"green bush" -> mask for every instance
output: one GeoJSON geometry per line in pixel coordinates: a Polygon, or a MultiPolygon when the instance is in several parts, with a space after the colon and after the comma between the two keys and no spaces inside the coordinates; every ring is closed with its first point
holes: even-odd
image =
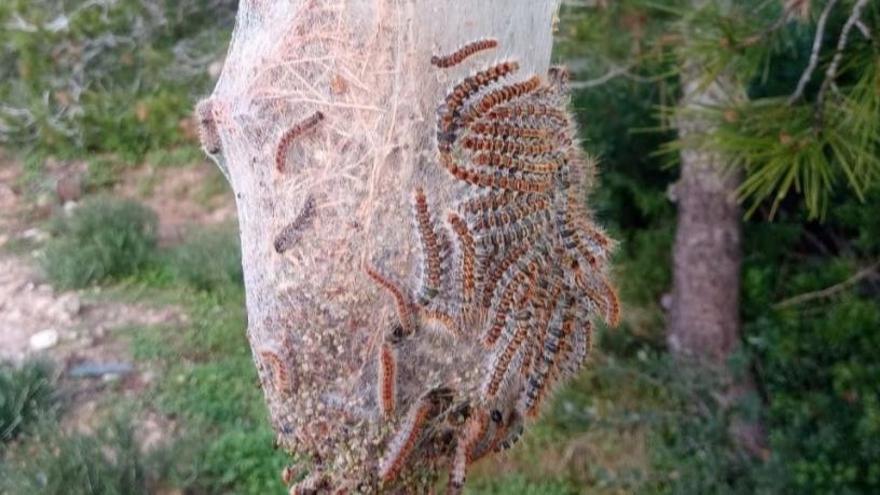
{"type": "Polygon", "coordinates": [[[51,421],[44,422],[28,443],[10,454],[0,468],[0,493],[46,495],[134,495],[150,493],[147,481],[145,461],[140,452],[131,427],[120,420],[113,420],[93,435],[61,433],[59,424],[51,421]]]}
{"type": "Polygon", "coordinates": [[[11,0],[0,5],[0,24],[9,27],[0,31],[0,126],[4,129],[0,141],[41,152],[78,156],[95,152],[112,152],[135,161],[151,150],[183,143],[184,136],[179,129],[181,119],[189,115],[195,99],[208,91],[211,82],[206,66],[218,57],[227,44],[236,2],[229,0],[191,0],[176,2],[157,0],[123,0],[107,3],[52,0],[11,0]]]}
{"type": "Polygon", "coordinates": [[[6,442],[14,439],[27,430],[36,421],[52,409],[54,402],[53,372],[50,364],[43,361],[28,361],[18,366],[5,362],[0,364],[0,442],[6,442]]]}
{"type": "Polygon", "coordinates": [[[49,280],[59,288],[76,288],[133,275],[148,265],[156,251],[157,217],[151,210],[137,202],[106,197],[86,199],[68,218],[61,219],[55,228],[56,237],[49,242],[41,259],[42,266],[49,280]]]}
{"type": "Polygon", "coordinates": [[[243,281],[241,254],[237,230],[233,228],[203,229],[188,237],[184,243],[172,249],[168,257],[168,268],[173,278],[201,291],[217,291],[231,287],[242,287],[243,281]]]}

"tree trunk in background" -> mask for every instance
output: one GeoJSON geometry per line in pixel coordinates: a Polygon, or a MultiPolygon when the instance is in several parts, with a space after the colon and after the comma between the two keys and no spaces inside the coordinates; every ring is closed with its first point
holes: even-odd
{"type": "MultiPolygon", "coordinates": [[[[399,280],[411,280],[416,253],[410,201],[415,186],[423,186],[435,212],[442,216],[465,193],[436,160],[436,109],[453,83],[494,62],[516,58],[521,69],[507,81],[518,81],[548,72],[557,0],[494,0],[488,3],[444,0],[242,0],[224,70],[211,97],[197,107],[203,127],[203,142],[227,177],[235,194],[240,224],[247,299],[248,335],[280,446],[314,462],[310,481],[321,492],[330,487],[375,488],[376,464],[395,428],[406,425],[406,407],[424,390],[454,381],[462,389],[479,390],[482,350],[459,348],[440,334],[401,355],[398,380],[399,406],[392,421],[382,418],[377,401],[377,352],[395,315],[392,299],[365,275],[363,265],[368,261],[399,280]],[[485,38],[497,38],[499,48],[443,72],[430,65],[432,53],[450,53],[465,43],[485,38]],[[279,150],[281,134],[310,119],[315,126],[302,125],[301,133],[279,150]]],[[[408,492],[421,492],[431,476],[405,480],[408,492]]]]}
{"type": "Polygon", "coordinates": [[[678,217],[673,256],[673,297],[669,320],[668,343],[674,353],[723,365],[730,354],[738,345],[740,334],[739,304],[741,253],[741,212],[737,200],[736,192],[740,176],[724,163],[723,157],[711,151],[687,147],[689,140],[711,132],[713,124],[700,116],[700,106],[719,106],[730,100],[728,81],[716,81],[705,87],[701,87],[702,75],[697,70],[685,70],[685,91],[677,124],[680,138],[687,146],[681,153],[681,176],[674,189],[674,197],[678,204],[678,217]]]}
{"type": "MultiPolygon", "coordinates": [[[[678,218],[673,254],[673,289],[667,337],[670,350],[680,358],[691,360],[720,371],[727,385],[723,400],[729,406],[756,389],[750,376],[734,380],[728,370],[728,360],[741,344],[741,327],[739,302],[742,254],[741,210],[737,200],[737,189],[741,180],[740,173],[724,162],[724,157],[715,152],[687,145],[690,140],[713,131],[713,123],[700,115],[701,108],[716,108],[742,97],[744,91],[722,75],[708,85],[697,64],[689,64],[683,69],[684,93],[677,122],[680,139],[686,144],[681,155],[681,174],[672,194],[678,205],[678,218]]],[[[754,455],[765,456],[764,435],[760,424],[735,418],[731,433],[738,444],[754,455]]]]}

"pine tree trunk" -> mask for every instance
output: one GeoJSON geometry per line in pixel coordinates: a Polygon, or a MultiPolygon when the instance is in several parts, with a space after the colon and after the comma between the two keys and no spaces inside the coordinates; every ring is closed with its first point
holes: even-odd
{"type": "MultiPolygon", "coordinates": [[[[681,153],[681,174],[672,194],[678,205],[678,216],[673,255],[673,289],[667,336],[669,349],[680,358],[696,362],[718,372],[726,385],[721,396],[725,406],[731,406],[744,397],[755,393],[755,386],[751,376],[733,377],[728,367],[728,360],[741,344],[741,325],[739,309],[742,254],[741,210],[737,200],[737,189],[741,180],[740,173],[728,165],[721,154],[695,146],[689,148],[687,143],[713,131],[713,123],[701,115],[705,108],[718,108],[743,96],[744,92],[723,75],[707,85],[698,65],[692,63],[683,70],[684,90],[678,121],[679,136],[685,146],[681,153]]],[[[766,457],[766,437],[760,422],[735,416],[731,425],[731,434],[738,445],[755,456],[766,457]]]]}
{"type": "MultiPolygon", "coordinates": [[[[741,213],[735,193],[740,181],[738,174],[725,164],[723,156],[709,150],[686,147],[681,153],[681,176],[674,188],[674,197],[678,205],[678,217],[673,256],[673,298],[669,318],[668,343],[674,353],[703,360],[722,366],[730,354],[738,345],[740,334],[739,302],[741,254],[741,213]]],[[[721,79],[704,86],[701,72],[690,66],[685,72],[686,82],[678,123],[679,137],[686,145],[691,140],[712,132],[712,123],[700,115],[700,108],[722,105],[730,99],[730,82],[721,79]]]]}
{"type": "MultiPolygon", "coordinates": [[[[213,94],[198,106],[205,147],[228,177],[235,195],[240,223],[248,314],[247,332],[280,446],[312,461],[313,470],[299,490],[376,491],[376,466],[395,429],[408,422],[406,409],[424,390],[450,383],[477,390],[483,350],[459,346],[440,334],[407,349],[398,366],[398,407],[391,422],[381,418],[377,396],[378,352],[395,316],[394,301],[365,274],[364,265],[372,265],[399,281],[411,281],[417,257],[410,201],[414,189],[421,186],[441,217],[463,193],[436,160],[436,109],[453,83],[492,63],[515,58],[520,66],[512,82],[547,74],[557,0],[499,0],[475,2],[444,0],[242,0],[225,67],[213,94]],[[433,53],[450,53],[467,42],[487,38],[498,39],[498,49],[443,72],[429,64],[433,53]]],[[[431,481],[431,472],[401,481],[400,490],[422,492],[431,481]]]]}

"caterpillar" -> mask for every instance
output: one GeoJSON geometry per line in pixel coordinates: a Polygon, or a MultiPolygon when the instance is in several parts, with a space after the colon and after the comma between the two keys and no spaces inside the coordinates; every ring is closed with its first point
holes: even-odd
{"type": "Polygon", "coordinates": [[[463,213],[469,215],[473,215],[481,212],[485,210],[495,210],[500,208],[505,205],[509,204],[517,195],[510,191],[493,192],[495,191],[472,198],[463,203],[458,209],[463,213]]]}
{"type": "Polygon", "coordinates": [[[508,105],[496,108],[489,111],[486,117],[493,120],[509,120],[521,118],[545,118],[560,128],[563,128],[568,125],[568,117],[564,112],[548,105],[531,103],[521,103],[508,105]]]}
{"type": "Polygon", "coordinates": [[[301,121],[295,124],[282,134],[275,151],[275,163],[276,169],[279,173],[283,172],[287,153],[291,145],[296,138],[315,127],[320,122],[324,119],[324,114],[319,111],[315,111],[312,115],[301,121]]]}
{"type": "Polygon", "coordinates": [[[499,138],[538,139],[545,139],[549,137],[549,133],[546,129],[528,126],[519,122],[489,121],[476,121],[468,129],[476,135],[487,135],[499,138]]]}
{"type": "Polygon", "coordinates": [[[222,150],[221,139],[218,132],[213,110],[214,104],[214,100],[210,98],[202,99],[196,106],[195,112],[199,130],[200,140],[205,151],[209,154],[213,155],[218,153],[222,150]]]}
{"type": "Polygon", "coordinates": [[[277,390],[287,392],[291,391],[292,380],[286,363],[275,351],[266,349],[259,352],[262,361],[267,364],[272,373],[272,381],[277,390]]]}
{"type": "Polygon", "coordinates": [[[439,293],[442,283],[442,263],[441,242],[434,230],[434,225],[423,189],[419,186],[414,192],[414,201],[415,217],[417,221],[417,230],[421,243],[425,264],[423,286],[418,297],[424,302],[428,301],[439,293]]]}
{"type": "Polygon", "coordinates": [[[493,301],[492,307],[495,308],[495,317],[492,325],[488,330],[484,338],[484,345],[491,346],[496,342],[500,335],[503,328],[505,327],[510,308],[513,304],[516,291],[530,282],[534,278],[538,276],[543,256],[538,249],[530,258],[527,264],[523,262],[522,258],[516,262],[516,267],[517,271],[501,293],[497,301],[493,301]]]}
{"type": "Polygon", "coordinates": [[[505,61],[486,69],[466,78],[454,87],[447,95],[444,103],[440,108],[438,119],[438,143],[443,151],[444,145],[450,144],[454,139],[454,124],[458,117],[459,111],[465,100],[478,93],[480,89],[518,70],[520,65],[514,61],[505,61]]]}
{"type": "Polygon", "coordinates": [[[381,274],[368,264],[364,266],[364,270],[371,279],[391,294],[396,304],[397,312],[401,327],[406,334],[412,334],[415,330],[416,325],[413,313],[413,305],[400,287],[396,284],[381,274]]]}
{"type": "Polygon", "coordinates": [[[439,68],[448,68],[460,64],[468,57],[480,51],[488,50],[498,46],[497,40],[493,39],[484,39],[468,43],[451,54],[444,56],[432,56],[431,60],[431,64],[439,68]]]}
{"type": "Polygon", "coordinates": [[[274,240],[273,245],[275,250],[278,254],[282,254],[293,246],[301,237],[304,230],[310,227],[313,221],[315,210],[315,202],[313,197],[309,196],[306,200],[302,209],[295,219],[281,230],[274,240]]]}
{"type": "Polygon", "coordinates": [[[495,397],[498,391],[502,381],[509,371],[509,367],[514,357],[527,337],[529,324],[532,317],[532,312],[526,309],[520,311],[515,318],[516,320],[513,325],[513,334],[508,341],[504,349],[497,357],[493,366],[493,371],[484,387],[485,394],[489,397],[495,397]]]}
{"type": "Polygon", "coordinates": [[[448,172],[456,178],[473,185],[484,187],[521,192],[542,193],[547,191],[551,185],[551,179],[543,177],[535,178],[523,178],[511,176],[498,176],[468,169],[458,165],[447,155],[441,155],[441,163],[448,172]]]}
{"type": "Polygon", "coordinates": [[[497,106],[535,91],[540,87],[541,81],[539,76],[534,76],[526,80],[511,84],[492,91],[485,95],[467,110],[462,117],[462,122],[466,125],[478,119],[497,106]]]}
{"type": "Polygon", "coordinates": [[[519,222],[533,214],[547,209],[549,205],[547,198],[541,195],[525,195],[517,198],[513,203],[506,207],[493,211],[488,211],[484,210],[482,215],[478,216],[474,222],[473,229],[475,232],[505,227],[505,226],[519,222]]]}
{"type": "Polygon", "coordinates": [[[474,271],[475,269],[475,254],[474,241],[468,228],[463,219],[454,213],[450,213],[447,219],[453,231],[458,237],[461,253],[461,267],[462,299],[465,304],[469,305],[473,299],[475,294],[476,283],[474,271]]]}
{"type": "Polygon", "coordinates": [[[381,346],[378,367],[378,381],[379,401],[381,412],[385,418],[391,418],[394,413],[396,405],[397,375],[397,357],[395,349],[387,341],[381,346]]]}
{"type": "Polygon", "coordinates": [[[451,400],[451,390],[444,388],[438,388],[430,391],[422,396],[412,407],[405,420],[390,443],[386,453],[379,462],[378,475],[383,482],[389,482],[395,478],[403,468],[409,455],[418,441],[429,418],[437,415],[441,410],[446,408],[451,400]]]}
{"type": "Polygon", "coordinates": [[[473,451],[475,446],[483,436],[488,428],[489,416],[483,408],[469,419],[457,441],[449,477],[449,487],[447,491],[448,494],[456,494],[461,493],[466,479],[466,474],[467,468],[473,461],[473,451]]]}
{"type": "Polygon", "coordinates": [[[557,148],[554,144],[544,140],[536,144],[528,144],[510,140],[502,139],[497,137],[489,138],[468,135],[462,139],[462,146],[467,149],[475,151],[485,151],[503,154],[533,156],[538,156],[551,153],[557,148]]]}
{"type": "Polygon", "coordinates": [[[549,174],[554,172],[561,166],[556,161],[552,161],[541,163],[533,163],[504,154],[492,152],[484,152],[476,155],[473,162],[477,165],[499,167],[505,169],[509,169],[517,172],[521,172],[537,174],[549,174]]]}
{"type": "Polygon", "coordinates": [[[491,300],[494,292],[503,275],[508,269],[512,265],[518,261],[532,246],[527,243],[523,243],[508,252],[507,256],[494,266],[492,271],[488,275],[483,289],[482,300],[482,307],[487,308],[491,307],[491,300]]]}

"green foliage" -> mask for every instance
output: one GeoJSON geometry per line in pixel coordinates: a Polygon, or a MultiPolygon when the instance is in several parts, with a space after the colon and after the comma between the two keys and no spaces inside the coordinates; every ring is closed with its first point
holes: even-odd
{"type": "Polygon", "coordinates": [[[272,449],[274,435],[267,421],[268,416],[245,335],[246,321],[241,287],[234,280],[226,280],[226,286],[215,285],[211,291],[185,297],[192,321],[182,329],[160,328],[145,329],[136,333],[133,348],[136,358],[150,361],[161,368],[166,378],[151,393],[151,403],[157,403],[163,413],[184,419],[188,430],[184,438],[164,456],[174,461],[165,467],[166,476],[179,486],[199,492],[269,493],[282,491],[279,471],[290,459],[284,454],[272,449]]]}
{"type": "Polygon", "coordinates": [[[216,291],[231,287],[241,287],[243,280],[240,246],[237,229],[233,227],[198,230],[187,238],[183,244],[172,248],[168,257],[168,269],[174,279],[183,282],[200,291],[216,291]]]}
{"type": "Polygon", "coordinates": [[[843,180],[861,200],[865,192],[880,176],[880,93],[876,89],[880,80],[880,58],[866,61],[860,79],[847,93],[842,93],[833,103],[825,102],[821,122],[817,122],[816,109],[806,105],[790,105],[785,98],[769,97],[754,99],[737,106],[718,109],[712,112],[719,125],[718,130],[704,138],[700,144],[722,152],[731,158],[731,165],[744,168],[747,177],[739,190],[742,198],[751,201],[750,213],[767,202],[771,203],[770,217],[774,215],[781,202],[791,193],[800,193],[811,216],[820,216],[826,212],[829,199],[837,184],[843,180]]]}
{"type": "Polygon", "coordinates": [[[52,421],[43,422],[25,449],[21,449],[11,454],[0,467],[0,492],[12,494],[61,495],[135,495],[152,493],[148,488],[145,461],[140,452],[131,426],[118,418],[102,426],[94,435],[60,433],[60,426],[52,421]]]}
{"type": "Polygon", "coordinates": [[[747,260],[744,271],[744,309],[747,315],[748,346],[756,358],[759,376],[767,397],[772,457],[770,465],[776,466],[776,483],[796,493],[872,493],[880,489],[880,392],[876,378],[880,372],[874,350],[880,347],[880,308],[876,278],[867,277],[848,285],[841,285],[880,257],[876,219],[880,212],[880,190],[867,190],[864,204],[854,198],[839,197],[831,204],[829,220],[824,224],[796,224],[804,219],[784,209],[780,213],[786,219],[778,224],[758,224],[749,228],[747,260]],[[768,304],[804,294],[815,294],[830,287],[839,287],[828,295],[789,306],[775,307],[768,304]],[[841,239],[853,240],[842,244],[841,239]]]}
{"type": "Polygon", "coordinates": [[[499,478],[480,480],[467,486],[464,493],[471,495],[574,495],[580,493],[574,486],[563,482],[536,482],[527,480],[525,477],[518,475],[511,475],[499,478]]]}
{"type": "Polygon", "coordinates": [[[287,460],[285,456],[272,449],[275,434],[267,424],[256,428],[227,427],[221,432],[205,429],[192,431],[187,437],[177,442],[174,448],[164,454],[169,461],[165,476],[177,486],[186,487],[189,491],[199,493],[234,493],[249,494],[284,493],[280,474],[287,460]]]}
{"type": "MultiPolygon", "coordinates": [[[[850,282],[855,273],[880,260],[880,194],[877,190],[880,97],[877,91],[878,43],[852,31],[833,85],[824,95],[819,91],[853,1],[838,2],[830,17],[816,70],[801,99],[788,101],[808,62],[822,2],[810,2],[812,17],[778,22],[784,2],[705,2],[695,11],[689,2],[627,0],[613,3],[606,9],[575,8],[574,27],[566,26],[565,11],[561,31],[573,37],[563,42],[566,55],[580,58],[581,79],[598,78],[611,66],[629,68],[609,82],[581,93],[574,100],[589,138],[587,146],[607,157],[601,189],[593,201],[600,216],[610,219],[622,243],[616,262],[626,318],[624,331],[606,336],[607,366],[599,366],[589,381],[581,381],[587,410],[596,410],[609,387],[615,391],[613,411],[649,429],[651,463],[626,491],[649,493],[868,493],[877,492],[880,436],[877,429],[878,371],[872,351],[880,347],[876,273],[850,282]],[[745,172],[741,194],[753,211],[745,226],[742,311],[747,337],[745,350],[732,364],[740,372],[751,363],[761,397],[752,397],[741,406],[747,417],[761,410],[769,433],[771,458],[766,462],[750,461],[730,443],[726,432],[731,419],[713,398],[711,380],[674,368],[666,371],[657,301],[669,285],[669,257],[675,215],[663,194],[675,178],[655,158],[659,149],[677,151],[694,146],[720,151],[745,172]],[[707,80],[723,72],[742,88],[747,100],[683,114],[674,104],[677,85],[688,78],[676,69],[686,60],[698,61],[707,80]],[[663,132],[681,117],[703,119],[718,129],[690,143],[663,132]],[[773,303],[833,287],[832,294],[787,307],[773,307],[773,303]],[[645,104],[670,110],[653,117],[645,104]],[[631,139],[633,129],[653,130],[631,139]],[[614,380],[611,371],[625,374],[626,380],[614,380]],[[640,314],[654,305],[653,316],[640,314]]],[[[566,431],[555,438],[600,431],[606,419],[582,415],[581,420],[556,408],[537,428],[566,431]]],[[[880,11],[870,3],[861,20],[870,32],[875,31],[880,11]]],[[[608,486],[603,477],[595,476],[583,482],[590,487],[608,486]]],[[[578,403],[578,394],[562,394],[578,403]]]]}
{"type": "Polygon", "coordinates": [[[110,151],[132,160],[141,158],[148,150],[181,144],[185,138],[179,129],[180,120],[189,114],[194,99],[208,90],[210,82],[206,67],[226,45],[234,12],[234,2],[227,0],[194,0],[182,2],[127,0],[105,3],[53,0],[13,0],[5,3],[0,13],[0,21],[6,28],[0,32],[0,124],[2,141],[44,152],[79,156],[94,151],[110,151]]]}
{"type": "Polygon", "coordinates": [[[147,266],[155,254],[157,222],[156,217],[152,211],[136,202],[105,197],[86,199],[69,217],[61,219],[56,227],[56,237],[49,242],[41,259],[42,266],[47,276],[55,285],[65,288],[83,287],[93,283],[115,280],[132,275],[147,266]]]}
{"type": "Polygon", "coordinates": [[[54,396],[53,373],[51,365],[47,362],[30,360],[18,365],[6,362],[0,362],[0,443],[13,440],[28,429],[41,417],[51,412],[54,405],[54,396]]]}
{"type": "Polygon", "coordinates": [[[722,386],[721,375],[704,367],[676,360],[663,351],[655,350],[652,342],[626,330],[614,330],[604,334],[589,366],[576,381],[562,389],[542,416],[504,461],[505,471],[516,472],[514,477],[497,476],[497,469],[480,470],[473,483],[474,493],[549,493],[735,494],[778,493],[764,482],[775,474],[770,468],[764,469],[730,441],[729,429],[735,417],[744,417],[746,411],[725,409],[717,392],[722,386]]]}
{"type": "MultiPolygon", "coordinates": [[[[745,1],[737,2],[706,1],[695,7],[691,2],[626,0],[602,9],[570,8],[562,32],[567,34],[563,53],[580,58],[578,65],[586,68],[585,79],[609,73],[650,84],[666,94],[662,100],[668,120],[683,119],[704,123],[704,132],[690,133],[688,140],[672,141],[665,149],[675,153],[684,148],[704,148],[724,153],[732,166],[745,171],[745,181],[740,191],[741,198],[750,202],[753,210],[769,202],[772,214],[789,195],[801,196],[812,218],[825,215],[830,197],[842,183],[859,197],[880,178],[880,94],[877,90],[880,43],[852,29],[840,54],[841,62],[831,77],[828,73],[855,2],[841,2],[832,10],[818,55],[820,62],[800,97],[791,98],[809,63],[820,5],[809,4],[814,17],[805,20],[784,11],[786,2],[745,1]],[[730,83],[722,108],[689,107],[685,113],[676,103],[675,87],[686,81],[706,86],[722,74],[730,83]],[[700,67],[683,72],[681,67],[700,67]]],[[[866,32],[876,31],[880,11],[870,6],[863,11],[860,21],[866,32]]]]}

